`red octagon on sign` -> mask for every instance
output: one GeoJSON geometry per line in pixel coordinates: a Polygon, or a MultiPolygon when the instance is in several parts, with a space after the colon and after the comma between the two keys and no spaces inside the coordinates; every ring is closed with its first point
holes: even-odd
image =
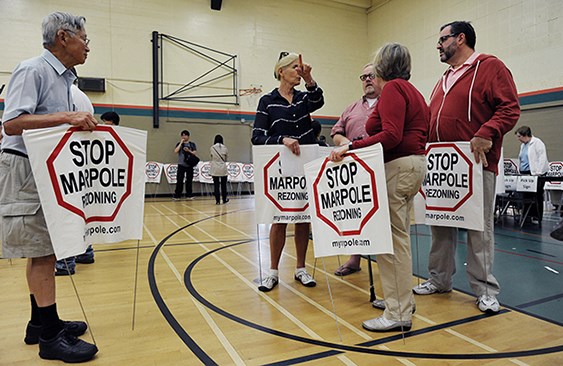
{"type": "Polygon", "coordinates": [[[549,169],[547,173],[547,176],[552,177],[559,177],[563,176],[563,162],[559,161],[549,162],[549,169]]]}
{"type": "Polygon", "coordinates": [[[109,133],[118,144],[127,158],[127,180],[124,193],[118,201],[111,215],[103,216],[95,216],[87,217],[84,211],[79,207],[77,207],[65,200],[61,190],[60,184],[58,184],[57,174],[54,167],[55,162],[64,146],[69,140],[73,133],[84,132],[78,127],[73,127],[69,128],[46,161],[47,168],[57,201],[59,205],[83,218],[86,223],[98,221],[101,222],[108,222],[114,220],[121,206],[127,197],[131,194],[133,161],[133,155],[112,127],[106,126],[97,126],[95,130],[96,131],[109,133]]]}
{"type": "Polygon", "coordinates": [[[313,190],[317,217],[327,224],[330,227],[341,236],[354,235],[360,235],[365,225],[377,211],[379,208],[377,189],[374,171],[362,160],[354,153],[349,153],[345,156],[349,156],[357,162],[360,166],[364,168],[367,174],[369,174],[369,179],[372,189],[371,191],[373,199],[372,201],[373,205],[368,211],[359,224],[358,227],[350,230],[342,230],[331,220],[323,214],[319,200],[319,194],[318,187],[327,165],[330,160],[326,157],[322,165],[318,175],[313,184],[313,190]]]}
{"type": "Polygon", "coordinates": [[[270,194],[268,180],[270,176],[268,173],[269,168],[281,157],[279,152],[274,155],[274,157],[263,167],[263,175],[264,191],[265,195],[280,211],[285,212],[302,212],[306,210],[309,205],[308,201],[301,207],[284,207],[270,194]]]}
{"type": "MultiPolygon", "coordinates": [[[[467,156],[460,150],[458,146],[453,143],[433,143],[426,149],[425,154],[427,156],[430,150],[437,148],[453,148],[463,160],[467,163],[468,169],[468,179],[469,185],[468,190],[465,196],[463,197],[452,207],[431,206],[426,203],[426,209],[431,210],[439,210],[451,212],[456,211],[460,207],[472,196],[473,192],[473,164],[467,156]]],[[[424,198],[427,203],[426,195],[425,195],[424,191],[421,186],[420,192],[424,198]]]]}

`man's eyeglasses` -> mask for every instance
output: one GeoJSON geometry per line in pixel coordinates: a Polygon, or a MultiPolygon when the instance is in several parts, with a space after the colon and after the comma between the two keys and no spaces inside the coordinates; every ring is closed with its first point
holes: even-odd
{"type": "MultiPolygon", "coordinates": [[[[80,37],[80,38],[85,44],[87,46],[89,45],[90,39],[89,39],[86,37],[80,37]]],[[[72,30],[68,29],[62,29],[68,33],[71,33],[74,37],[76,34],[76,32],[72,30]]]]}
{"type": "Polygon", "coordinates": [[[439,37],[438,42],[439,45],[442,45],[445,41],[451,37],[454,37],[458,35],[460,33],[451,33],[453,34],[446,35],[439,37]]]}
{"type": "Polygon", "coordinates": [[[281,51],[279,56],[278,61],[282,59],[284,57],[288,56],[289,54],[289,52],[283,51],[281,51]]]}
{"type": "Polygon", "coordinates": [[[367,80],[368,79],[372,80],[375,79],[375,74],[373,73],[369,73],[371,74],[363,74],[359,76],[361,77],[359,77],[362,82],[367,80]]]}

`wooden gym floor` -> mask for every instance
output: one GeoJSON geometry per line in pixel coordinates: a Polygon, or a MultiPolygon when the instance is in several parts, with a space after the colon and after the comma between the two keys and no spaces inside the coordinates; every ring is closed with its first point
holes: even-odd
{"type": "MultiPolygon", "coordinates": [[[[544,269],[562,270],[563,243],[547,238],[549,222],[544,220],[544,231],[520,231],[508,224],[497,229],[495,271],[504,289],[499,298],[503,307],[499,314],[489,317],[478,310],[466,284],[463,263],[464,243],[462,234],[458,245],[459,263],[454,292],[445,294],[416,297],[417,307],[411,332],[372,333],[362,329],[361,321],[381,315],[369,302],[368,264],[362,260],[362,271],[343,278],[331,274],[343,258],[333,257],[315,260],[311,242],[307,265],[319,284],[314,288],[305,288],[293,280],[295,261],[293,240],[289,237],[280,268],[280,285],[268,294],[257,291],[260,255],[263,270],[267,270],[269,262],[268,228],[262,225],[258,236],[254,218],[254,199],[248,197],[234,198],[226,205],[215,205],[213,199],[199,197],[193,201],[172,201],[168,199],[147,199],[145,209],[145,232],[143,241],[95,246],[95,264],[78,264],[74,277],[57,277],[58,309],[64,319],[84,319],[83,307],[91,329],[82,338],[96,343],[100,350],[92,365],[393,365],[563,365],[563,311],[561,305],[563,286],[558,274],[544,269]]],[[[45,365],[59,362],[39,360],[37,347],[23,344],[23,334],[29,315],[29,300],[25,277],[25,259],[0,261],[0,365],[45,365]]],[[[413,227],[414,272],[425,277],[429,238],[427,227],[413,227]]],[[[381,296],[377,263],[373,267],[377,295],[381,296]]],[[[415,286],[421,279],[413,276],[415,286]]]]}

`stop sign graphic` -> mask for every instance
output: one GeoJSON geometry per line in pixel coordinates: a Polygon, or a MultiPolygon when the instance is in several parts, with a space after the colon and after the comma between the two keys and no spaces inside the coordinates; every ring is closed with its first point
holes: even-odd
{"type": "Polygon", "coordinates": [[[58,143],[46,161],[47,169],[56,198],[58,204],[68,210],[83,218],[86,223],[96,221],[105,222],[114,220],[122,204],[131,194],[133,159],[133,155],[115,131],[110,126],[98,126],[94,132],[85,132],[76,127],[69,128],[58,143]]]}
{"type": "Polygon", "coordinates": [[[280,160],[280,153],[278,152],[271,158],[263,168],[264,193],[268,200],[272,202],[280,211],[287,212],[303,212],[309,207],[306,180],[304,176],[300,176],[290,177],[281,175],[280,160]]]}
{"type": "Polygon", "coordinates": [[[365,225],[379,208],[375,175],[374,171],[361,159],[355,153],[349,153],[352,160],[339,164],[330,163],[329,159],[324,160],[318,175],[313,184],[314,197],[317,217],[325,223],[339,235],[360,235],[365,225]]]}
{"type": "Polygon", "coordinates": [[[155,162],[147,162],[145,165],[145,173],[147,182],[155,182],[160,178],[161,170],[161,166],[159,163],[155,162]]]}
{"type": "Polygon", "coordinates": [[[473,194],[473,187],[471,183],[473,179],[473,163],[465,153],[454,143],[432,143],[426,148],[427,173],[422,186],[421,193],[425,197],[427,210],[439,210],[452,212],[458,210],[473,194]]]}
{"type": "Polygon", "coordinates": [[[251,164],[244,164],[242,168],[242,171],[247,180],[253,180],[254,178],[254,166],[251,164]]]}

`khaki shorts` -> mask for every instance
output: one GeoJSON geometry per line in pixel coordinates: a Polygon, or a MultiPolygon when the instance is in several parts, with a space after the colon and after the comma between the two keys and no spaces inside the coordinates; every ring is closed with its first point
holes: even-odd
{"type": "Polygon", "coordinates": [[[2,258],[29,258],[42,257],[54,254],[53,247],[49,235],[34,179],[28,159],[23,157],[1,152],[0,157],[0,211],[2,230],[2,258]]]}

